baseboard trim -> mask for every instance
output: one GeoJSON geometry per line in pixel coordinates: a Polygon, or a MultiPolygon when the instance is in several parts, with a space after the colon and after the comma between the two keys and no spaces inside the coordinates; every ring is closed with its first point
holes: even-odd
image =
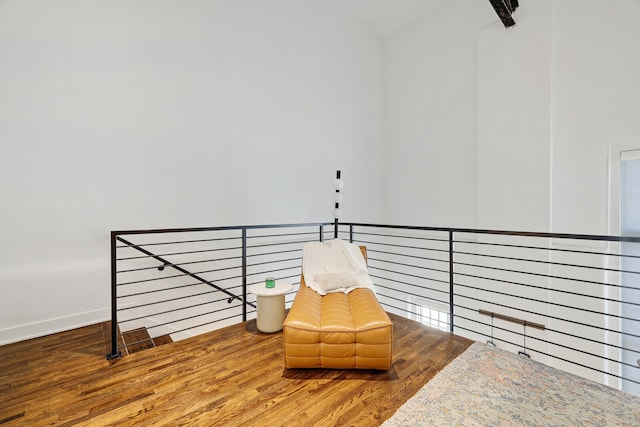
{"type": "Polygon", "coordinates": [[[110,308],[104,308],[76,314],[15,326],[3,329],[0,329],[0,345],[4,345],[35,338],[82,327],[106,321],[110,319],[110,308]]]}

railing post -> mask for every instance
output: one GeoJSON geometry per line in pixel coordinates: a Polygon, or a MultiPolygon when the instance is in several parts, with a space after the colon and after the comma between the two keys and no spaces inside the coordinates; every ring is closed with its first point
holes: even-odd
{"type": "Polygon", "coordinates": [[[117,265],[116,256],[117,256],[116,249],[116,235],[112,230],[111,235],[111,297],[111,353],[106,356],[107,360],[111,360],[122,356],[122,354],[118,348],[118,336],[117,331],[118,327],[117,314],[117,265]]]}
{"type": "Polygon", "coordinates": [[[242,292],[243,308],[242,321],[246,323],[247,317],[247,228],[243,226],[242,231],[242,292]]]}
{"type": "Polygon", "coordinates": [[[322,242],[323,242],[323,234],[324,226],[322,223],[319,227],[319,241],[322,242]]]}
{"type": "MultiPolygon", "coordinates": [[[[334,208],[334,239],[338,239],[339,213],[339,198],[335,199],[334,208]]],[[[339,195],[342,186],[341,171],[337,169],[336,174],[336,179],[334,182],[335,188],[335,192],[338,197],[342,197],[339,195]]]]}
{"type": "Polygon", "coordinates": [[[354,228],[353,224],[350,224],[349,227],[349,235],[350,243],[353,243],[354,239],[353,238],[354,228]]]}
{"type": "Polygon", "coordinates": [[[449,298],[449,312],[450,332],[453,333],[454,331],[454,239],[454,234],[453,230],[449,230],[449,298]]]}

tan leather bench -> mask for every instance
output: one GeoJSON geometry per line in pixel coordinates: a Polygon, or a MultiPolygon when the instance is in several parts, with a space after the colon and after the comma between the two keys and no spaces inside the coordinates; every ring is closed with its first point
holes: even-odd
{"type": "Polygon", "coordinates": [[[302,276],[301,283],[293,304],[283,325],[285,364],[287,368],[305,368],[370,369],[387,370],[391,368],[392,360],[392,338],[393,326],[391,320],[380,304],[375,295],[370,289],[358,288],[346,294],[341,292],[321,296],[305,284],[302,276]]]}

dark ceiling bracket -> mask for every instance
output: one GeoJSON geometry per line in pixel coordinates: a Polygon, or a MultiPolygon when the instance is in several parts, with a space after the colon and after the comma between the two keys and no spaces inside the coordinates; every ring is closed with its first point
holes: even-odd
{"type": "Polygon", "coordinates": [[[506,28],[513,26],[516,24],[512,16],[513,12],[518,8],[519,4],[519,0],[489,0],[505,27],[506,28]]]}

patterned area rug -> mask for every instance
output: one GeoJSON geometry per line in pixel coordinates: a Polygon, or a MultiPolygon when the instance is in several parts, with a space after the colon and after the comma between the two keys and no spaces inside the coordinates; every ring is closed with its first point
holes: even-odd
{"type": "Polygon", "coordinates": [[[640,398],[599,384],[482,343],[476,342],[448,365],[407,402],[389,419],[383,423],[383,427],[408,426],[445,426],[454,425],[477,426],[497,425],[592,426],[640,426],[640,398]]]}

